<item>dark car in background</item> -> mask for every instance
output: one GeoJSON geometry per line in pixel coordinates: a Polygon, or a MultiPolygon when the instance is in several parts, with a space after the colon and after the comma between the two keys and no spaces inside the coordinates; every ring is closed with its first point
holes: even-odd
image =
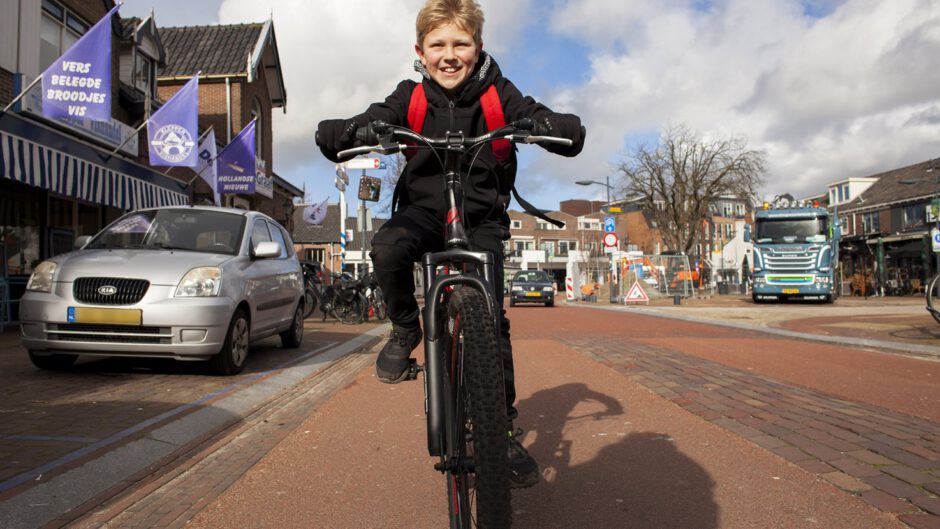
{"type": "Polygon", "coordinates": [[[545,271],[538,270],[523,270],[516,273],[512,278],[510,292],[510,306],[514,306],[518,303],[538,303],[543,304],[547,307],[554,306],[555,287],[552,280],[545,271]]]}

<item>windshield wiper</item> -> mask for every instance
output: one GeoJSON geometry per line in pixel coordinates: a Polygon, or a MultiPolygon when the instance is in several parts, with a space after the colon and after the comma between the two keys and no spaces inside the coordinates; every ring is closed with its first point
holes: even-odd
{"type": "Polygon", "coordinates": [[[151,245],[151,247],[159,247],[160,249],[169,250],[188,250],[188,248],[187,248],[176,246],[160,242],[162,243],[154,244],[156,245],[151,245]]]}

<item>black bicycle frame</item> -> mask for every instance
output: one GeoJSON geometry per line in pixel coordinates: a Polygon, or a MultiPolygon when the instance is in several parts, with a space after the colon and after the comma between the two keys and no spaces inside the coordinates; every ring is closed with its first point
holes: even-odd
{"type": "Polygon", "coordinates": [[[449,144],[444,153],[447,211],[445,222],[445,251],[423,254],[422,262],[425,291],[425,306],[423,316],[425,335],[425,363],[424,370],[428,448],[430,456],[442,456],[445,448],[444,433],[453,426],[454,415],[449,403],[453,402],[452,386],[444,381],[444,335],[447,331],[444,318],[439,317],[446,301],[445,289],[457,285],[476,289],[484,294],[490,314],[498,330],[499,320],[496,302],[490,286],[495,280],[495,269],[493,257],[489,252],[475,252],[469,250],[469,240],[460,214],[461,190],[459,176],[459,166],[463,149],[463,134],[448,133],[449,144]],[[460,265],[461,273],[437,273],[440,265],[460,265]],[[484,271],[481,279],[479,270],[484,271]]]}

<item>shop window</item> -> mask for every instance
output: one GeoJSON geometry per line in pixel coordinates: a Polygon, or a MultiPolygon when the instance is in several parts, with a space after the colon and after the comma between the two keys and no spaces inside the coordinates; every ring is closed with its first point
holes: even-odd
{"type": "Polygon", "coordinates": [[[91,27],[62,5],[50,0],[43,0],[40,27],[40,70],[44,70],[66,50],[70,47],[91,27]]]}
{"type": "Polygon", "coordinates": [[[0,266],[0,271],[5,268],[7,275],[22,275],[31,273],[40,260],[40,235],[38,202],[34,194],[19,192],[6,183],[0,183],[0,240],[5,267],[0,266]]]}

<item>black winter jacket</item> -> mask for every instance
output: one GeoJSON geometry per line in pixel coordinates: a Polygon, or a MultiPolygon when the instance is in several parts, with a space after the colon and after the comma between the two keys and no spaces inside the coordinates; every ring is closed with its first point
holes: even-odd
{"type": "MultiPolygon", "coordinates": [[[[447,131],[461,131],[468,136],[479,136],[488,131],[480,101],[481,94],[492,84],[496,86],[507,123],[524,118],[533,118],[540,122],[553,113],[549,108],[522,94],[507,78],[503,77],[495,61],[482,51],[474,74],[464,83],[455,97],[450,100],[440,86],[427,75],[417,60],[415,68],[425,76],[423,81],[428,107],[422,134],[429,137],[443,137],[447,131]]],[[[498,162],[489,146],[484,146],[476,158],[468,180],[464,180],[465,216],[471,228],[485,221],[495,221],[508,227],[509,219],[506,212],[515,180],[517,164],[515,151],[504,162],[498,162]]],[[[398,185],[398,207],[411,205],[427,210],[443,221],[445,215],[444,184],[441,165],[430,150],[420,148],[406,165],[398,185]]],[[[350,119],[363,126],[371,121],[380,120],[396,125],[408,126],[407,117],[411,94],[417,83],[411,80],[403,80],[384,102],[372,104],[366,112],[350,119]]],[[[470,161],[468,156],[461,171],[465,174],[470,161]]]]}

